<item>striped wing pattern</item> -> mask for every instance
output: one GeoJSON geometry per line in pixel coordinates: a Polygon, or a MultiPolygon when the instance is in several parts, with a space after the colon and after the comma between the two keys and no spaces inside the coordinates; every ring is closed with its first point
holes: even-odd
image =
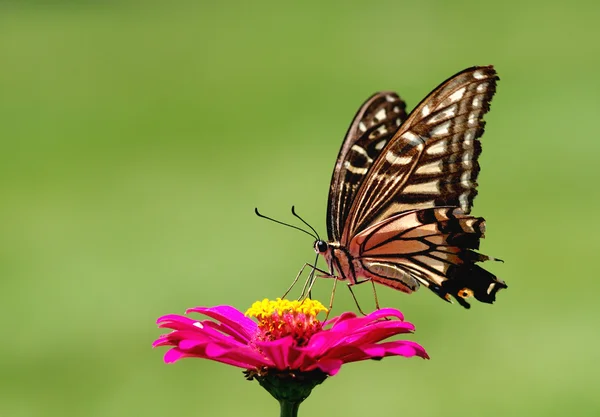
{"type": "Polygon", "coordinates": [[[366,275],[375,281],[387,286],[409,293],[418,289],[421,284],[426,286],[445,300],[450,301],[450,294],[464,307],[469,308],[465,298],[473,296],[480,301],[490,303],[494,301],[496,292],[507,286],[502,282],[497,280],[494,275],[474,263],[491,259],[472,250],[479,248],[480,238],[484,237],[485,227],[485,219],[467,215],[458,207],[442,207],[403,212],[376,224],[354,237],[349,246],[350,253],[360,253],[359,260],[366,275]]]}
{"type": "Polygon", "coordinates": [[[327,220],[328,236],[330,240],[339,240],[342,226],[346,220],[356,193],[361,185],[370,167],[407,117],[405,109],[406,105],[397,94],[390,92],[381,92],[372,96],[361,106],[348,130],[337,160],[331,182],[327,214],[327,220]]]}
{"type": "Polygon", "coordinates": [[[415,108],[381,153],[381,157],[377,159],[362,182],[363,186],[357,191],[350,215],[346,219],[341,243],[348,242],[349,238],[372,224],[396,213],[412,209],[445,206],[457,206],[468,214],[477,193],[478,157],[481,152],[481,146],[478,139],[484,132],[483,116],[488,111],[498,78],[492,67],[476,67],[465,70],[443,83],[415,108]]]}
{"type": "Polygon", "coordinates": [[[507,287],[505,283],[475,263],[492,259],[475,251],[484,235],[485,219],[469,215],[477,191],[478,159],[481,152],[480,138],[484,131],[483,117],[488,110],[499,78],[492,66],[468,68],[442,83],[419,104],[405,120],[404,103],[393,93],[378,93],[361,107],[350,128],[338,157],[331,184],[328,216],[329,248],[323,254],[331,268],[335,267],[342,277],[347,277],[355,285],[360,277],[409,293],[424,285],[449,302],[452,295],[463,307],[470,308],[465,299],[472,296],[479,301],[492,303],[498,290],[507,287]],[[402,111],[394,111],[396,103],[402,111]],[[374,137],[374,131],[379,131],[381,135],[374,137]]]}

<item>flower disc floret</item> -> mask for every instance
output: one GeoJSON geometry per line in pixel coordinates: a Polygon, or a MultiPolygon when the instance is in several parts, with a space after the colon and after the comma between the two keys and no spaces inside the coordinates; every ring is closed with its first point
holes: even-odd
{"type": "Polygon", "coordinates": [[[278,314],[280,315],[286,312],[293,312],[306,315],[315,316],[319,313],[329,311],[319,301],[310,299],[305,299],[301,301],[295,300],[289,300],[278,298],[274,301],[273,301],[266,298],[261,301],[256,301],[246,312],[247,316],[255,317],[260,320],[264,318],[268,318],[274,314],[278,314]]]}
{"type": "Polygon", "coordinates": [[[299,347],[306,345],[312,336],[322,330],[322,323],[317,319],[317,315],[321,312],[326,312],[327,310],[319,301],[308,299],[301,301],[295,300],[291,301],[278,298],[274,301],[266,299],[254,303],[246,312],[247,316],[258,318],[258,330],[255,336],[255,341],[272,341],[280,339],[290,335],[299,347]]]}

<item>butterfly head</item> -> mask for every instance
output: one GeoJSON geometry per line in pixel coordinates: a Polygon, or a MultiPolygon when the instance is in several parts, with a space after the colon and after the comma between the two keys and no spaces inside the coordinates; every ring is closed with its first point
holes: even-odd
{"type": "Polygon", "coordinates": [[[324,241],[319,239],[314,242],[314,249],[317,254],[324,254],[328,251],[329,247],[329,245],[324,241]]]}
{"type": "Polygon", "coordinates": [[[331,244],[334,242],[327,242],[320,239],[315,240],[313,247],[316,253],[317,253],[317,257],[320,255],[324,257],[329,269],[329,271],[333,271],[333,251],[335,247],[331,244]]]}

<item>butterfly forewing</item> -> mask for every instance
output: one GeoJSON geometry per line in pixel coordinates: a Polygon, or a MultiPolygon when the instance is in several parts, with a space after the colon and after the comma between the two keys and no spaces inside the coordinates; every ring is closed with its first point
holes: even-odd
{"type": "Polygon", "coordinates": [[[346,244],[351,237],[370,225],[397,213],[412,209],[445,206],[456,206],[469,213],[475,196],[479,169],[477,159],[481,151],[479,137],[483,134],[484,126],[483,116],[488,110],[498,77],[492,67],[476,67],[465,70],[443,83],[415,108],[385,147],[363,180],[345,222],[341,242],[346,244]]]}
{"type": "Polygon", "coordinates": [[[337,160],[331,182],[328,204],[327,219],[328,236],[330,240],[339,240],[342,228],[349,213],[356,194],[366,175],[373,163],[406,118],[405,103],[393,92],[381,92],[372,96],[361,106],[348,130],[337,160]]]}

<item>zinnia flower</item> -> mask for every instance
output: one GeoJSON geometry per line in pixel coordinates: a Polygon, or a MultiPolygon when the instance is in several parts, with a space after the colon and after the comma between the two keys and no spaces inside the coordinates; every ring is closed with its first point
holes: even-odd
{"type": "Polygon", "coordinates": [[[387,356],[421,357],[428,358],[424,348],[415,342],[405,340],[383,341],[395,335],[412,332],[415,326],[404,321],[402,313],[397,310],[389,308],[380,309],[364,317],[358,317],[353,313],[347,312],[324,323],[317,319],[318,313],[328,311],[320,302],[314,300],[292,301],[278,299],[274,302],[266,299],[261,302],[257,302],[244,314],[231,306],[199,307],[189,309],[186,313],[199,313],[211,318],[199,321],[181,315],[167,315],[159,318],[157,322],[160,328],[169,328],[173,331],[158,338],[152,346],[173,346],[164,356],[165,363],[172,363],[187,357],[203,358],[225,363],[244,369],[247,379],[257,379],[281,404],[296,409],[289,412],[294,416],[301,401],[309,395],[312,388],[338,372],[343,364],[368,359],[380,359],[387,356]],[[258,323],[250,318],[255,317],[258,323]]]}

